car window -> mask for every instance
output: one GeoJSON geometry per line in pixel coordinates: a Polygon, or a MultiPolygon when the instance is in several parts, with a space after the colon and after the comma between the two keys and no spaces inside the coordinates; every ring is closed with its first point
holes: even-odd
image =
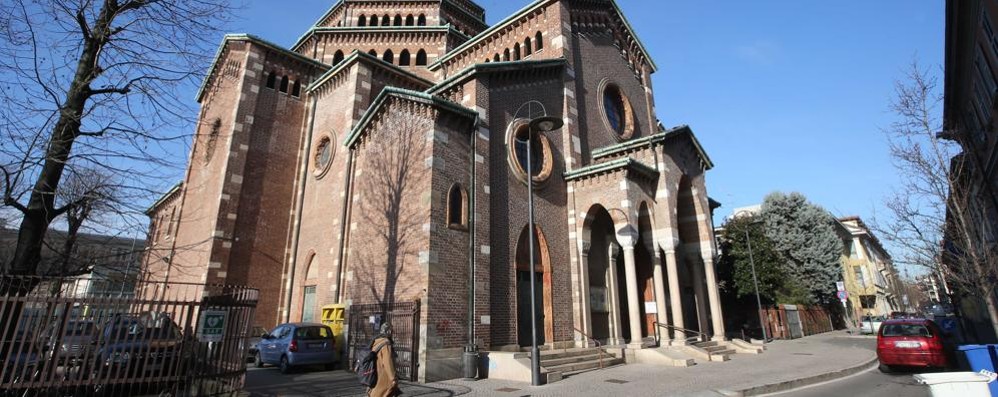
{"type": "Polygon", "coordinates": [[[928,337],[933,337],[932,333],[930,329],[924,325],[918,324],[887,324],[882,327],[882,336],[888,337],[905,336],[928,337]]]}
{"type": "Polygon", "coordinates": [[[281,339],[283,339],[290,335],[291,329],[291,327],[290,326],[286,326],[282,328],[279,336],[277,337],[281,339]]]}
{"type": "Polygon", "coordinates": [[[312,326],[308,327],[303,327],[296,329],[295,334],[296,339],[327,339],[332,338],[332,331],[327,327],[312,326]]]}

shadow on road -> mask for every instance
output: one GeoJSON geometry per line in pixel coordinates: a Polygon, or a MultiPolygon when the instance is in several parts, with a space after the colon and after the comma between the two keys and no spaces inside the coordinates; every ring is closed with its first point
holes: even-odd
{"type": "MultiPolygon", "coordinates": [[[[283,375],[275,368],[265,368],[247,370],[245,390],[251,396],[366,396],[367,388],[359,384],[354,374],[343,370],[328,371],[314,370],[300,370],[294,373],[283,375]]],[[[469,393],[470,389],[462,386],[432,387],[420,384],[402,381],[400,386],[404,396],[447,397],[461,395],[469,393]]]]}

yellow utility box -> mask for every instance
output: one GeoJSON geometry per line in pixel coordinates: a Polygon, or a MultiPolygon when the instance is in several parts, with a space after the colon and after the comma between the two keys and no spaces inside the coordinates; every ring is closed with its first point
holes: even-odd
{"type": "Polygon", "coordinates": [[[346,326],[346,304],[330,304],[322,307],[322,315],[321,320],[322,324],[329,326],[332,330],[336,344],[337,356],[342,357],[345,350],[346,338],[345,332],[346,326]]]}

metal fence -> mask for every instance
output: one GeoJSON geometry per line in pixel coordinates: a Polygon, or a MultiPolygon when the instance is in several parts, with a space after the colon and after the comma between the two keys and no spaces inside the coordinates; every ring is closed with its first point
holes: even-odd
{"type": "Polygon", "coordinates": [[[764,307],[761,314],[766,320],[768,336],[775,339],[793,339],[826,332],[834,331],[834,324],[832,317],[826,309],[818,306],[786,305],[781,304],[774,307],[764,307]]]}
{"type": "Polygon", "coordinates": [[[354,304],[349,307],[348,317],[349,321],[348,332],[348,355],[350,364],[355,362],[355,353],[358,349],[370,347],[372,341],[378,334],[380,325],[387,321],[392,325],[395,357],[394,361],[397,377],[402,380],[418,381],[418,366],[420,301],[411,302],[398,302],[390,304],[354,304]]]}
{"type": "Polygon", "coordinates": [[[229,395],[242,388],[245,375],[250,328],[259,294],[255,289],[232,286],[174,283],[140,282],[134,290],[113,294],[90,295],[84,286],[91,281],[85,278],[60,279],[0,276],[0,395],[22,396],[157,395],[229,395]]]}

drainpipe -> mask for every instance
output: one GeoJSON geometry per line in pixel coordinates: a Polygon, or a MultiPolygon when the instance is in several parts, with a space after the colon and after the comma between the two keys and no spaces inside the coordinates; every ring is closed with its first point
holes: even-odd
{"type": "Polygon", "coordinates": [[[469,255],[468,306],[468,340],[464,350],[463,365],[465,379],[472,380],[477,379],[478,351],[475,343],[474,322],[475,286],[475,229],[476,225],[475,208],[476,192],[477,188],[476,181],[477,129],[478,125],[477,120],[473,125],[470,137],[470,151],[469,155],[470,169],[469,205],[468,212],[469,242],[468,251],[469,255]]]}
{"type": "Polygon", "coordinates": [[[290,265],[288,275],[286,301],[284,316],[284,323],[290,322],[290,313],[292,302],[294,287],[294,282],[298,258],[298,254],[301,226],[302,213],[305,191],[308,179],[308,160],[310,157],[316,109],[317,105],[317,96],[312,96],[312,106],[308,130],[305,143],[305,150],[303,153],[301,164],[301,186],[299,191],[296,205],[298,209],[295,222],[292,226],[294,228],[292,246],[292,255],[290,259],[290,265]]]}

